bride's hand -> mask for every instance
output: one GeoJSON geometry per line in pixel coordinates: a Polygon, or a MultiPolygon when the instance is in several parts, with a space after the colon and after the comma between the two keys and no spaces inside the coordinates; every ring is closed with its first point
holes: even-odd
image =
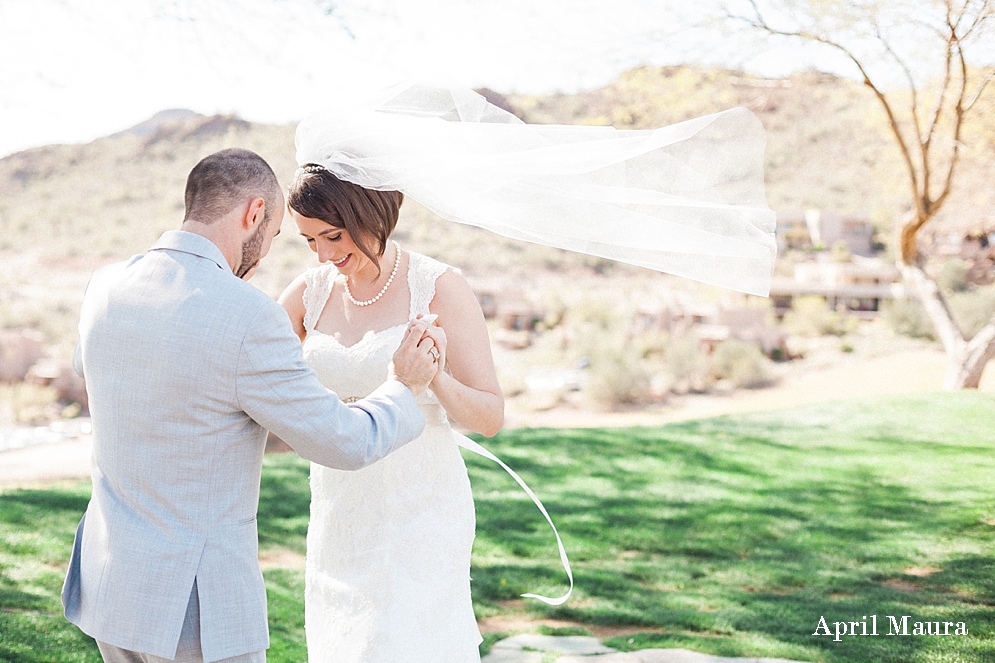
{"type": "Polygon", "coordinates": [[[396,379],[408,387],[416,397],[426,390],[438,372],[438,364],[430,349],[434,349],[434,340],[425,334],[428,325],[424,322],[419,320],[414,320],[409,323],[400,345],[394,354],[388,369],[388,378],[396,379]]]}
{"type": "Polygon", "coordinates": [[[433,382],[444,372],[446,365],[446,356],[447,338],[445,332],[442,328],[435,325],[430,325],[425,331],[423,335],[423,339],[430,338],[439,354],[439,357],[437,358],[438,370],[433,382]]]}

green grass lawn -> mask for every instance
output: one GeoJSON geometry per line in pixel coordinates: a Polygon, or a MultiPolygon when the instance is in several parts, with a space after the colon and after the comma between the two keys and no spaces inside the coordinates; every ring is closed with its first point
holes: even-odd
{"type": "MultiPolygon", "coordinates": [[[[630,633],[607,642],[617,648],[681,647],[730,656],[765,656],[829,662],[995,661],[995,397],[963,393],[827,404],[779,412],[701,420],[650,429],[509,431],[485,443],[536,488],[556,521],[573,562],[578,587],[568,605],[558,608],[524,602],[535,616],[571,620],[580,626],[617,625],[630,633]],[[969,636],[887,636],[887,615],[911,615],[910,621],[966,622],[969,636]],[[818,621],[858,621],[877,614],[879,636],[813,637],[818,621]]],[[[58,594],[75,524],[86,505],[88,485],[76,483],[0,493],[0,661],[100,661],[93,644],[62,620],[58,594]]],[[[559,594],[565,582],[551,533],[533,505],[504,472],[484,459],[467,457],[479,515],[473,565],[475,609],[480,617],[521,609],[520,592],[559,594]]],[[[308,508],[307,465],[291,454],[266,458],[259,521],[261,547],[303,552],[308,508]]],[[[304,661],[301,570],[267,570],[272,640],[269,661],[304,661]]]]}

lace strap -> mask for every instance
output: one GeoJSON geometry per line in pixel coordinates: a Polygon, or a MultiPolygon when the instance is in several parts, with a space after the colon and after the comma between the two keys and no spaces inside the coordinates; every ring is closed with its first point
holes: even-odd
{"type": "Polygon", "coordinates": [[[409,318],[413,318],[418,314],[429,314],[429,305],[435,296],[436,280],[448,269],[459,271],[443,263],[418,253],[409,252],[408,283],[410,294],[410,305],[409,318]]]}
{"type": "Polygon", "coordinates": [[[319,317],[331,293],[337,271],[333,270],[330,266],[326,265],[309,270],[304,274],[305,288],[303,295],[303,302],[305,306],[304,327],[307,333],[313,331],[319,317]]]}
{"type": "Polygon", "coordinates": [[[459,446],[499,464],[519,485],[533,501],[550,525],[556,538],[561,562],[569,580],[569,589],[561,597],[551,598],[531,593],[523,594],[523,598],[534,598],[552,606],[559,606],[566,602],[572,593],[574,582],[570,565],[565,549],[557,530],[549,514],[539,499],[520,476],[505,463],[491,452],[472,440],[463,436],[458,436],[458,442],[459,446]]]}

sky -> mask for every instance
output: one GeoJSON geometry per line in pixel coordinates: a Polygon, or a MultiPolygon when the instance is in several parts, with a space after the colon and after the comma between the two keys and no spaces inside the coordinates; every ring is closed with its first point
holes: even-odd
{"type": "Polygon", "coordinates": [[[425,74],[444,75],[470,86],[528,93],[569,92],[605,85],[631,66],[691,63],[721,64],[775,76],[809,65],[831,70],[839,64],[785,45],[775,47],[732,40],[720,30],[700,28],[702,13],[720,0],[691,3],[656,0],[2,0],[0,10],[0,156],[32,146],[61,142],[83,142],[133,126],[163,109],[186,108],[203,113],[235,113],[248,120],[281,123],[297,121],[338,96],[361,93],[425,74]]]}

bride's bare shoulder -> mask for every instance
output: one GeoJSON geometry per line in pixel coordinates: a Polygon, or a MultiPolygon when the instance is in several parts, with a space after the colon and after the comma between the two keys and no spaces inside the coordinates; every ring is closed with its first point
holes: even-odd
{"type": "Polygon", "coordinates": [[[410,270],[417,273],[417,280],[421,283],[421,287],[427,287],[431,293],[433,288],[436,300],[440,294],[440,289],[445,290],[470,288],[460,269],[429,256],[412,251],[407,251],[409,258],[410,270]]]}
{"type": "Polygon", "coordinates": [[[430,311],[439,314],[441,318],[449,318],[453,316],[465,317],[470,316],[483,318],[479,303],[469,283],[460,270],[450,267],[443,271],[436,280],[435,296],[430,304],[430,311]]]}
{"type": "Polygon", "coordinates": [[[278,302],[286,308],[290,305],[299,305],[302,311],[304,306],[303,296],[307,286],[307,273],[302,273],[295,278],[284,290],[278,298],[278,302]]]}
{"type": "Polygon", "coordinates": [[[290,319],[295,332],[303,341],[305,335],[304,322],[306,307],[304,300],[304,296],[307,285],[307,273],[303,273],[294,279],[287,287],[279,297],[277,301],[286,311],[290,319]]]}
{"type": "Polygon", "coordinates": [[[440,274],[446,270],[460,271],[459,269],[436,259],[428,255],[405,249],[402,251],[407,254],[414,268],[427,273],[433,273],[440,274]]]}

